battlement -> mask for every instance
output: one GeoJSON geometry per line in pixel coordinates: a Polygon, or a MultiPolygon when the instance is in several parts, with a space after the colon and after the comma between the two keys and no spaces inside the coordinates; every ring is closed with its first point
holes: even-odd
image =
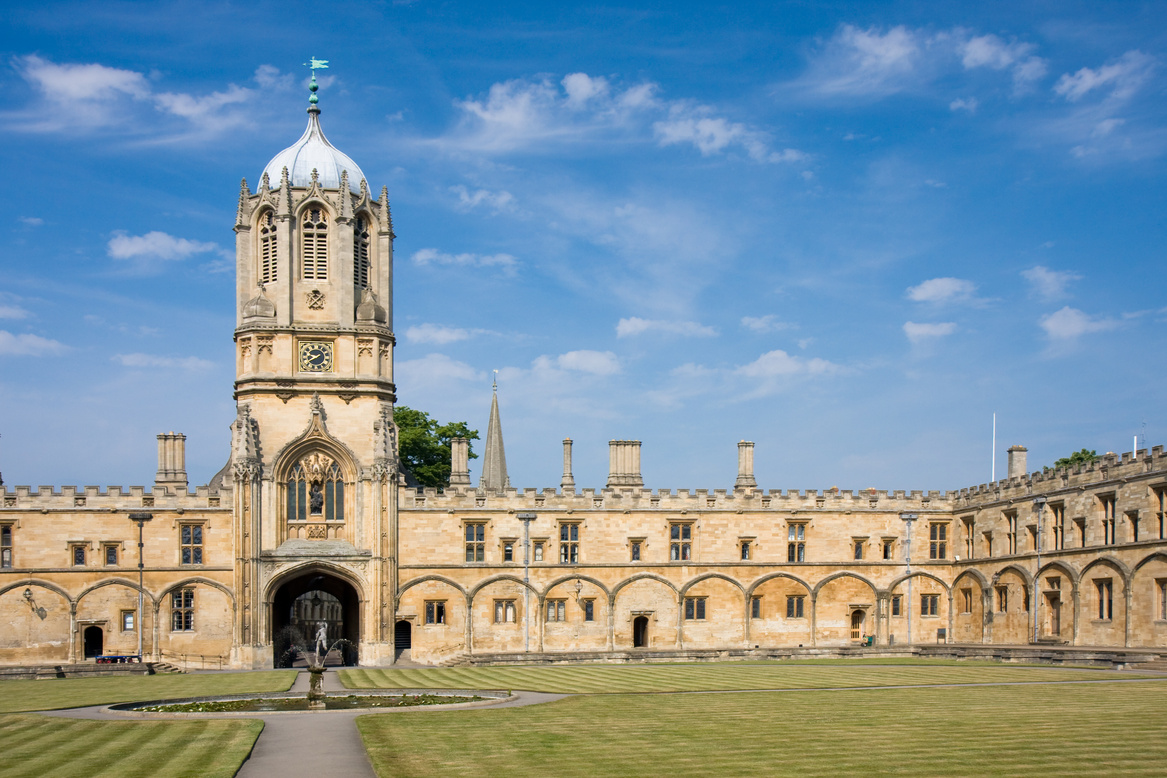
{"type": "Polygon", "coordinates": [[[94,485],[80,487],[72,485],[61,486],[41,485],[35,489],[28,485],[18,485],[10,489],[6,487],[2,490],[4,508],[34,508],[46,510],[130,510],[146,508],[177,510],[218,508],[228,510],[232,509],[232,492],[229,486],[213,492],[208,486],[199,486],[192,492],[184,487],[168,487],[156,485],[152,488],[135,485],[127,488],[119,485],[111,485],[104,488],[94,485]]]}

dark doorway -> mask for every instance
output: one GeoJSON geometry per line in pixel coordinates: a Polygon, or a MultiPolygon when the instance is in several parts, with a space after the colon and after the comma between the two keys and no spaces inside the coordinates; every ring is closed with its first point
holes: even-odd
{"type": "Polygon", "coordinates": [[[411,649],[412,635],[412,626],[410,621],[406,620],[397,620],[395,627],[395,647],[397,651],[407,650],[411,649]]]}
{"type": "Polygon", "coordinates": [[[360,599],[354,587],[343,579],[319,570],[313,570],[286,581],[276,590],[272,603],[271,635],[274,667],[289,667],[307,654],[314,652],[317,633],[323,624],[326,634],[326,645],[330,650],[326,658],[326,664],[357,665],[359,658],[360,615],[360,599]]]}
{"type": "Polygon", "coordinates": [[[649,621],[647,616],[636,616],[633,621],[633,646],[636,648],[643,648],[648,646],[648,625],[649,621]]]}
{"type": "Polygon", "coordinates": [[[85,628],[83,635],[84,658],[88,659],[97,657],[103,654],[103,631],[100,627],[94,626],[90,626],[85,628]]]}

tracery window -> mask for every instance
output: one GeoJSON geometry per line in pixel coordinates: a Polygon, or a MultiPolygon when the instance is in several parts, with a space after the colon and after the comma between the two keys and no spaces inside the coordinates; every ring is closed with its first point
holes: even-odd
{"type": "Polygon", "coordinates": [[[182,589],[172,593],[172,604],[171,608],[172,620],[172,631],[194,631],[193,619],[194,609],[194,589],[182,589]]]}
{"type": "Polygon", "coordinates": [[[365,288],[369,286],[369,280],[371,264],[370,259],[370,236],[368,222],[365,218],[359,217],[354,220],[354,237],[353,241],[354,253],[354,285],[358,288],[365,288]]]}
{"type": "Polygon", "coordinates": [[[312,519],[330,521],[344,521],[344,481],[340,467],[334,460],[319,452],[314,452],[303,459],[293,467],[287,481],[287,517],[289,521],[305,521],[312,519]]]}
{"type": "Polygon", "coordinates": [[[277,263],[278,255],[275,218],[273,210],[268,210],[259,218],[260,280],[263,285],[277,281],[277,263]]]}
{"type": "Polygon", "coordinates": [[[11,568],[13,565],[13,534],[11,525],[0,525],[0,568],[11,568]]]}
{"type": "Polygon", "coordinates": [[[328,229],[327,216],[323,208],[311,208],[305,211],[301,225],[302,267],[301,278],[305,280],[316,280],[325,281],[328,277],[328,229]]]}

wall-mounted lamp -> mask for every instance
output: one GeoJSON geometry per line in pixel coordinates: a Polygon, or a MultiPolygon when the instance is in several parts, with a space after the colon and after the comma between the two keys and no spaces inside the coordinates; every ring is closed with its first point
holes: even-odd
{"type": "Polygon", "coordinates": [[[26,588],[23,593],[24,599],[29,606],[31,611],[42,620],[46,618],[47,612],[44,607],[38,606],[35,602],[31,588],[26,588]]]}

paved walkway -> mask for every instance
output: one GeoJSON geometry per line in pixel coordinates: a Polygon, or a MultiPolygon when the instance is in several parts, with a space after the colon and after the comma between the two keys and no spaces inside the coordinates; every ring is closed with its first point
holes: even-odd
{"type": "MultiPolygon", "coordinates": [[[[266,724],[250,755],[237,774],[238,778],[312,778],[337,775],[354,778],[376,778],[354,721],[358,716],[373,714],[401,714],[432,711],[430,706],[409,708],[297,712],[259,712],[252,714],[232,714],[230,718],[243,717],[262,719],[266,724]]],[[[43,715],[70,718],[126,721],[127,717],[109,710],[108,705],[55,711],[42,711],[43,715]]],[[[517,691],[512,693],[515,698],[488,707],[518,707],[557,700],[569,695],[517,691]]],[[[333,669],[324,674],[323,684],[325,692],[350,693],[361,691],[344,687],[333,669]]],[[[301,671],[289,691],[308,692],[309,674],[301,671]]],[[[175,718],[164,714],[153,716],[134,716],[134,720],[145,718],[160,719],[175,718]]]]}

